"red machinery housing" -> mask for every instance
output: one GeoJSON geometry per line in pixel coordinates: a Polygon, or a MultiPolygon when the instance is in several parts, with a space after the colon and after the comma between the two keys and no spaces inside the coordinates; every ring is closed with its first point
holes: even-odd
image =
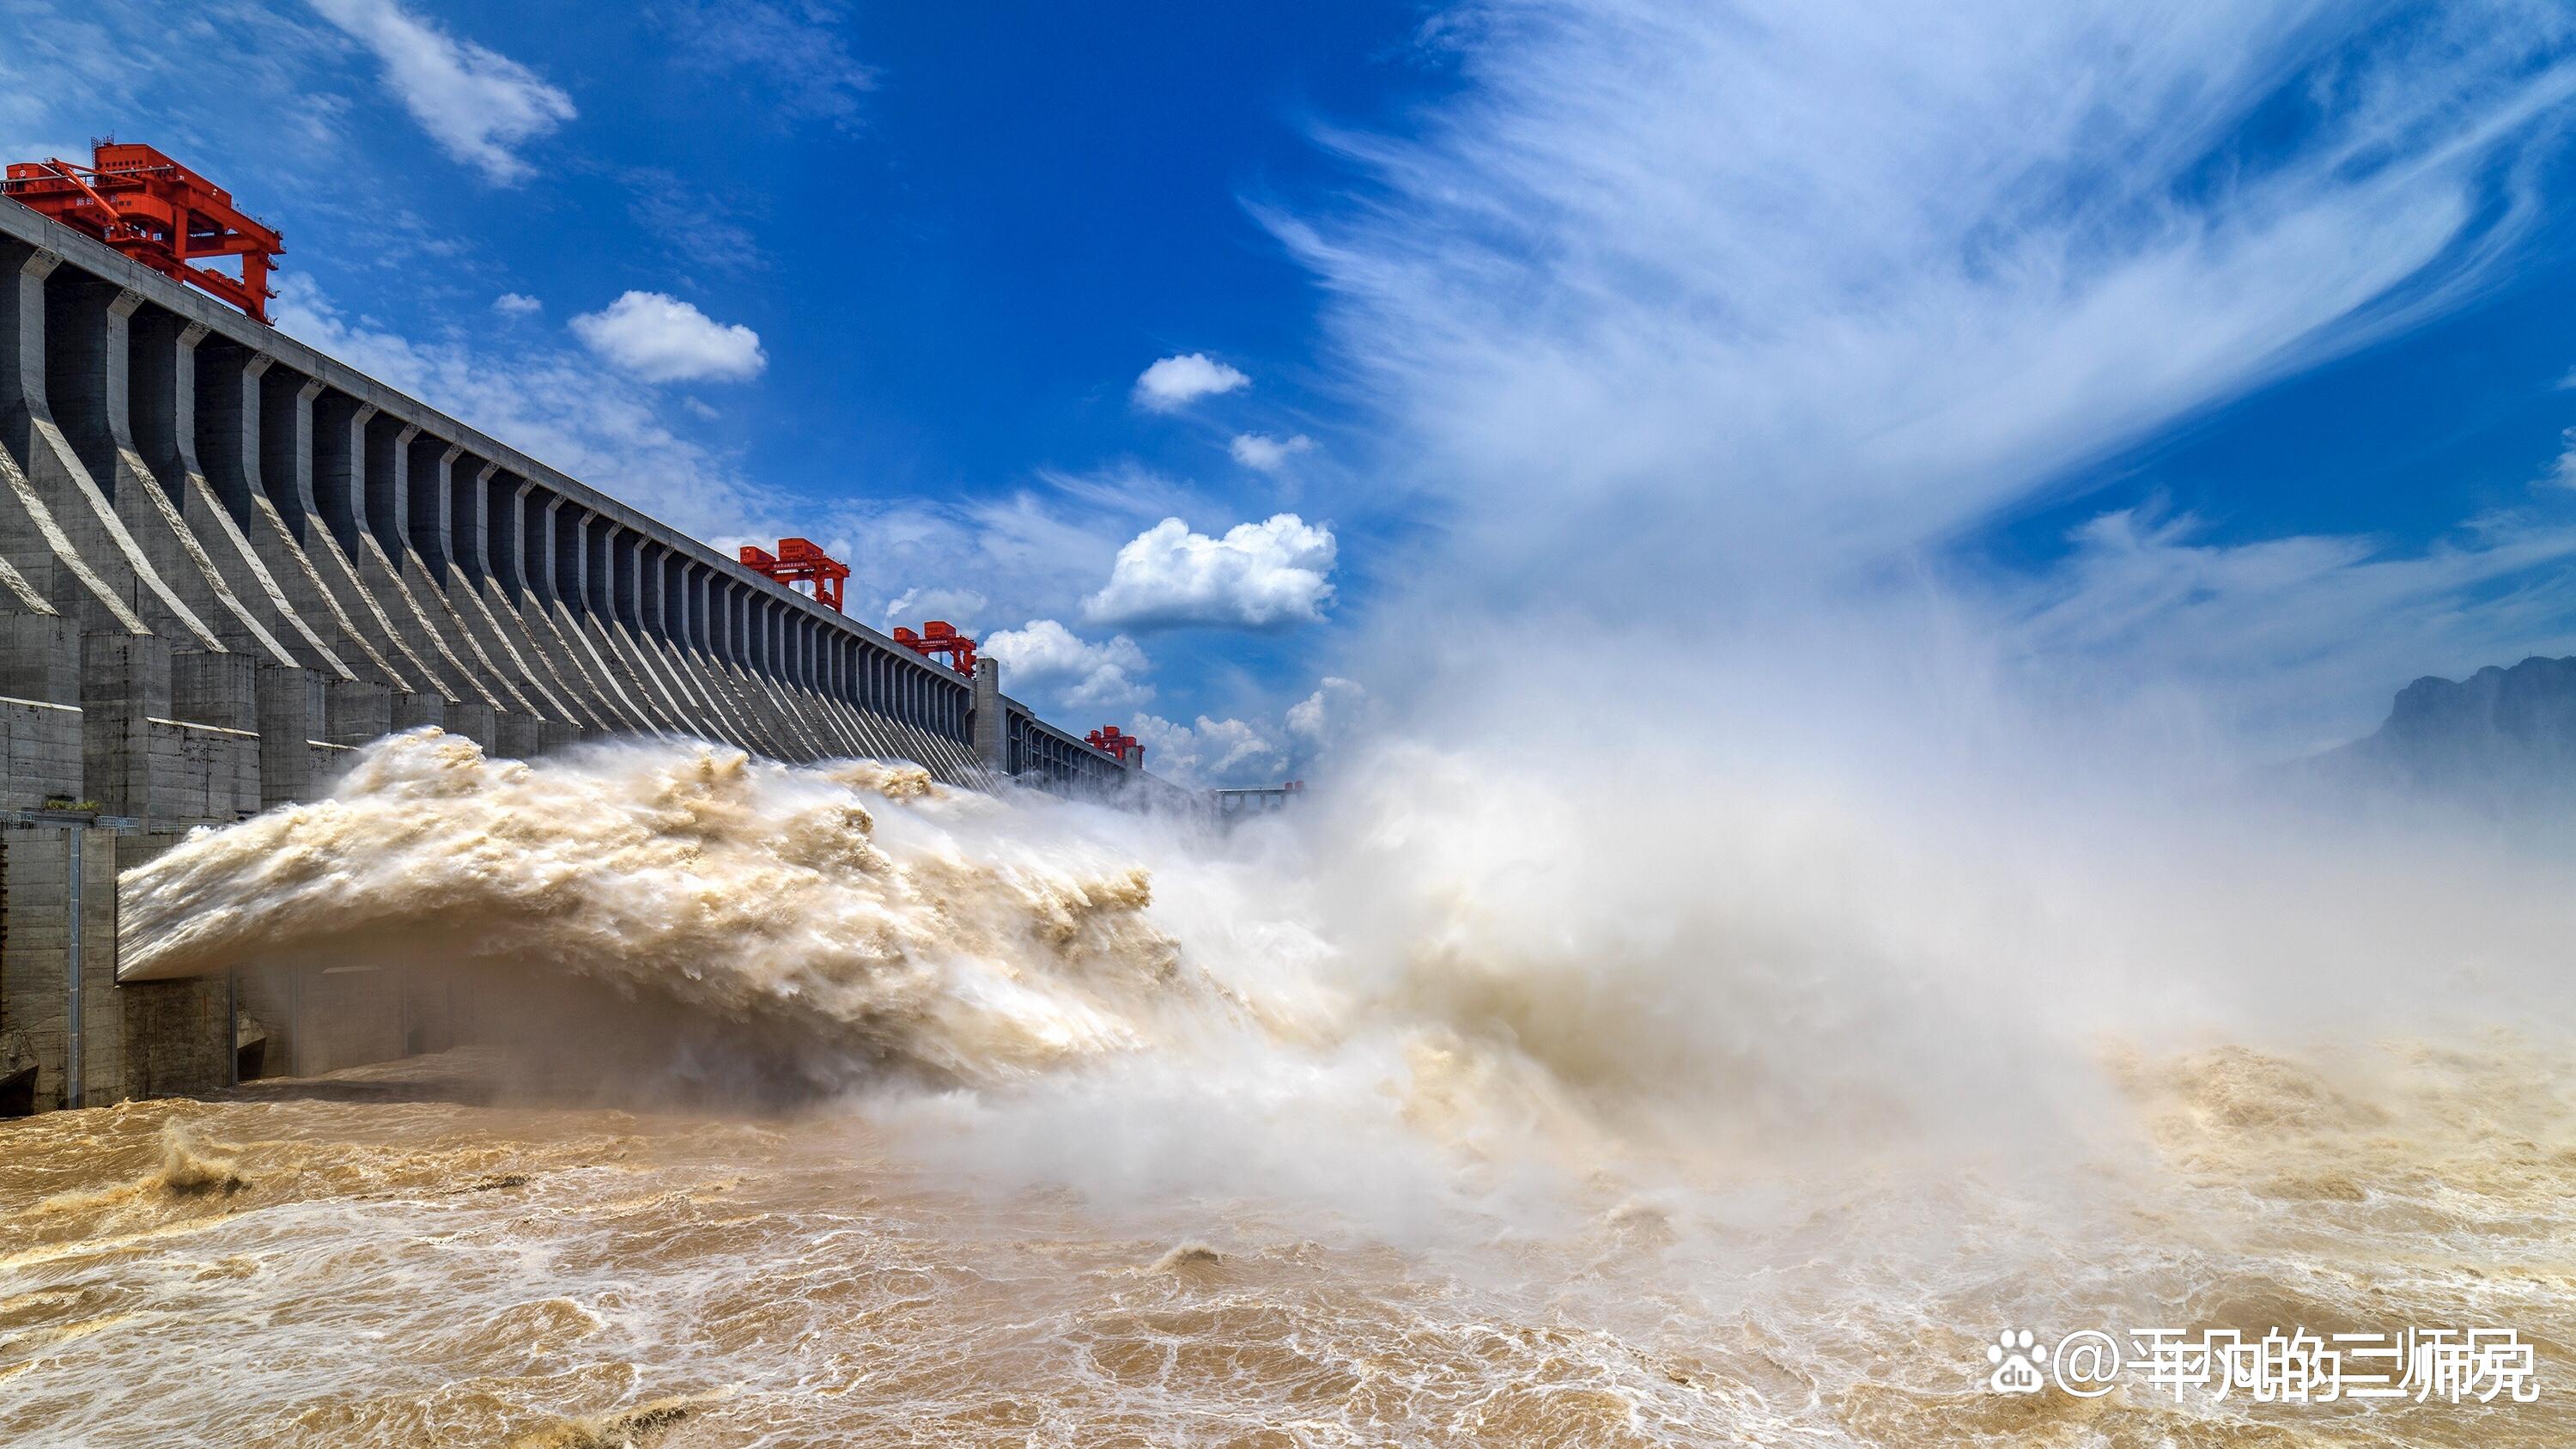
{"type": "Polygon", "coordinates": [[[776,556],[751,544],[739,548],[739,561],[748,568],[792,589],[799,582],[810,583],[814,599],[838,612],[843,609],[843,586],[851,572],[850,567],[831,558],[812,542],[803,538],[781,538],[776,556]]]}
{"type": "Polygon", "coordinates": [[[1087,742],[1095,748],[1111,754],[1123,763],[1128,763],[1131,751],[1135,758],[1135,762],[1140,764],[1145,746],[1139,739],[1124,734],[1118,726],[1105,726],[1091,731],[1086,737],[1087,742]]]}
{"type": "Polygon", "coordinates": [[[57,159],[8,165],[0,193],[108,244],[135,261],[208,292],[267,324],[268,278],[274,258],[283,253],[282,235],[237,209],[230,194],[150,146],[110,141],[95,143],[92,166],[84,167],[57,159]],[[218,256],[239,258],[240,279],[189,262],[218,256]]]}
{"type": "Polygon", "coordinates": [[[906,627],[897,626],[891,634],[895,641],[929,657],[947,656],[948,663],[957,672],[971,676],[975,670],[977,641],[960,633],[949,622],[932,620],[925,623],[919,635],[906,627]]]}

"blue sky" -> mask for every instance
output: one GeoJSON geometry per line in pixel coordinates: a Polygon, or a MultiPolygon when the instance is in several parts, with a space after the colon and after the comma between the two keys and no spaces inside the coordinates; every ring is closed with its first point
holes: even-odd
{"type": "Polygon", "coordinates": [[[397,0],[218,0],[197,7],[0,0],[0,149],[76,156],[95,133],[162,144],[289,234],[282,325],[717,543],[813,535],[858,565],[852,608],[879,625],[941,615],[1001,640],[1014,688],[1067,724],[1126,723],[1178,774],[1249,781],[1299,773],[1428,636],[1471,656],[1518,630],[1633,625],[1685,643],[1782,607],[1851,620],[1915,612],[1930,589],[2015,665],[2186,688],[2257,750],[2289,754],[2362,731],[2406,679],[2576,647],[2576,496],[2558,470],[2575,415],[2566,14],[2539,4],[1943,7],[1589,3],[905,7],[790,0],[574,8],[397,0]]]}

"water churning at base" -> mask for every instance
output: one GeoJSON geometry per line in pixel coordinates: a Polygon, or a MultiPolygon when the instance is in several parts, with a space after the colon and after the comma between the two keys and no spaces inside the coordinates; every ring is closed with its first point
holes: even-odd
{"type": "Polygon", "coordinates": [[[1152,887],[1143,869],[1071,834],[1033,839],[1026,826],[1046,811],[940,787],[918,768],[856,760],[806,769],[755,761],[725,746],[610,746],[535,764],[488,758],[472,741],[432,730],[393,736],[372,747],[330,797],[199,836],[126,877],[124,980],[149,980],[282,961],[506,967],[576,976],[743,1023],[778,1023],[867,1055],[977,1082],[1137,1044],[1167,995],[1213,999],[1169,936],[1146,917],[1152,887]]]}
{"type": "MultiPolygon", "coordinates": [[[[1982,1353],[2002,1328],[2507,1326],[2571,1343],[2556,1204],[2576,1178],[2544,965],[2566,917],[2492,860],[2314,845],[2249,897],[2208,883],[2247,874],[2231,845],[2173,851],[2151,813],[2075,845],[1981,792],[1971,813],[1896,788],[1710,762],[1640,793],[1566,763],[1405,749],[1360,765],[1300,823],[1212,837],[1181,823],[1037,798],[961,794],[881,763],[788,768],[723,750],[638,741],[517,764],[425,731],[374,745],[329,799],[201,835],[126,878],[129,979],[315,962],[412,967],[515,1000],[521,1045],[553,1055],[669,1017],[728,1030],[653,1039],[637,1064],[720,1084],[709,1054],[793,1062],[798,1110],[741,1114],[725,1099],[446,1090],[487,1068],[466,1053],[213,1103],[140,1103],[25,1123],[1,1175],[0,1434],[317,1446],[363,1440],[681,1444],[1696,1444],[1705,1442],[2458,1445],[2564,1440],[2564,1406],[2323,1407],[1989,1395],[1982,1353]],[[2406,983],[2432,972],[2472,1020],[2446,1041],[2406,983]],[[2436,899],[2479,921],[2469,975],[2436,899]],[[2495,991],[2520,1002],[2525,1035],[2495,1032],[2495,991]],[[2279,998],[2220,991],[2256,973],[2279,998]]],[[[2254,814],[2191,838],[2271,846],[2254,814]]]]}

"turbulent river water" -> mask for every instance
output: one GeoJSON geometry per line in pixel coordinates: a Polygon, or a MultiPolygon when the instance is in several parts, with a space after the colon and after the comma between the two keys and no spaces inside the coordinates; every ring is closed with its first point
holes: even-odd
{"type": "MultiPolygon", "coordinates": [[[[1574,817],[1525,800],[1504,819],[1374,820],[1329,867],[1259,829],[1226,838],[1080,807],[952,794],[903,769],[759,767],[725,751],[631,747],[528,767],[425,733],[379,745],[333,798],[199,838],[127,880],[130,975],[364,956],[410,971],[447,971],[487,1006],[485,1043],[313,1083],[54,1114],[0,1126],[0,1443],[76,1445],[1552,1444],[2541,1445],[2576,1440],[2565,1368],[2576,1348],[2576,1115],[2554,1032],[2416,1020],[2245,1040],[2085,1025],[2033,1046],[2034,1005],[1952,958],[2021,956],[1930,862],[1862,872],[1911,901],[1903,929],[1861,928],[1807,865],[1691,855],[1704,906],[1651,919],[1566,892],[1574,817]],[[2341,1332],[2510,1328],[2533,1350],[2535,1401],[2267,1403],[2126,1381],[2102,1398],[1991,1391],[1996,1334],[2148,1329],[2341,1332]]],[[[1838,840],[1806,806],[1756,833],[1838,840]]]]}

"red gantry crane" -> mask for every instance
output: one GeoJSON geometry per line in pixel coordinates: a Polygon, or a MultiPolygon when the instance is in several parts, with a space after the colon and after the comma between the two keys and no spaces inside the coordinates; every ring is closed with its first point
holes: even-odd
{"type": "Polygon", "coordinates": [[[977,640],[960,633],[948,621],[926,621],[919,635],[907,627],[898,626],[891,632],[894,641],[934,659],[945,654],[951,669],[971,677],[975,671],[977,640]]]}
{"type": "Polygon", "coordinates": [[[837,611],[843,610],[843,586],[852,569],[827,555],[816,545],[803,538],[781,538],[776,555],[750,544],[739,548],[739,561],[746,567],[790,588],[801,582],[809,584],[815,600],[837,611]]]}
{"type": "Polygon", "coordinates": [[[1123,763],[1127,763],[1131,752],[1141,761],[1144,745],[1138,738],[1124,734],[1118,726],[1104,726],[1089,732],[1086,741],[1095,748],[1111,754],[1123,763]]]}
{"type": "Polygon", "coordinates": [[[108,140],[94,143],[92,165],[85,167],[57,159],[8,165],[0,194],[110,245],[134,261],[214,295],[265,324],[269,275],[274,259],[284,251],[281,234],[238,209],[229,193],[150,146],[108,140]],[[190,263],[199,259],[237,257],[240,277],[190,263]]]}

